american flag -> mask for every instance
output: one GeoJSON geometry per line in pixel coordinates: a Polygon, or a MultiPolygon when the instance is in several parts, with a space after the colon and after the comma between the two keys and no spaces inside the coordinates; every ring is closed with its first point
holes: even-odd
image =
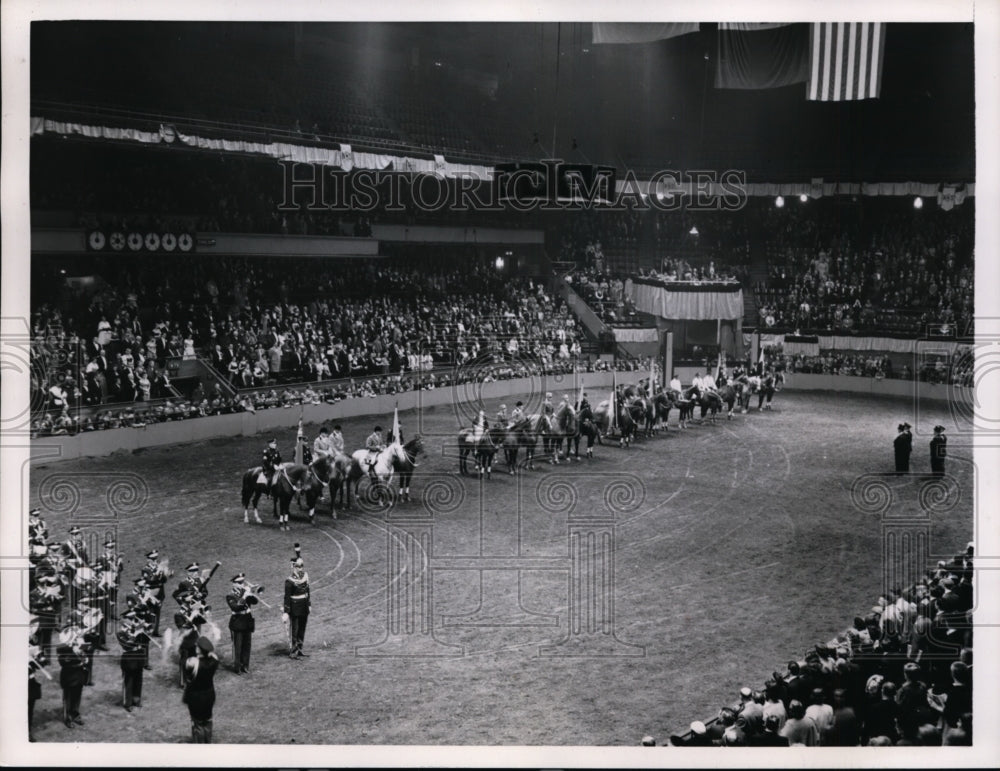
{"type": "Polygon", "coordinates": [[[814,101],[842,101],[878,98],[880,94],[885,35],[885,24],[872,22],[819,22],[811,24],[810,35],[810,77],[808,82],[807,99],[814,101]]]}

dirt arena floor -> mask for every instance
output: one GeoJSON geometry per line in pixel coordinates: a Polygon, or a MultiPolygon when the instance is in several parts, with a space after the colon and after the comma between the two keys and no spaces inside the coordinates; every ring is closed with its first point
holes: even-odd
{"type": "MultiPolygon", "coordinates": [[[[944,404],[915,411],[912,401],[783,391],[771,410],[680,431],[674,429],[625,449],[598,445],[593,461],[537,467],[513,478],[499,465],[488,483],[458,475],[458,462],[448,454],[458,422],[449,407],[401,414],[405,438],[420,430],[427,444],[410,501],[391,513],[357,508],[333,520],[325,503],[314,527],[293,515],[293,531],[280,533],[262,501],[263,525],[244,525],[239,497],[240,475],[259,458],[266,437],[239,437],[32,468],[30,505],[42,508],[53,538],[63,540],[72,521],[95,533],[114,532],[126,561],[122,591],[129,589],[151,547],[169,557],[176,574],[167,587],[165,621],[173,616],[172,592],[187,562],[223,563],[210,585],[210,601],[223,634],[218,649],[224,665],[232,663],[224,597],[237,571],[266,586],[264,598],[275,607],[258,611],[250,676],[216,675],[215,743],[485,745],[634,745],[646,733],[662,741],[694,720],[711,717],[745,685],[760,686],[772,671],[847,627],[856,613],[868,611],[882,589],[885,534],[892,525],[929,529],[932,560],[961,551],[973,536],[975,492],[971,449],[961,446],[954,418],[944,404]],[[313,589],[304,660],[289,660],[279,605],[295,541],[300,543],[313,589]],[[878,476],[893,469],[892,440],[901,420],[914,423],[913,471],[927,472],[931,426],[944,422],[952,433],[945,484],[931,487],[923,476],[878,476]],[[389,600],[429,611],[411,629],[389,600]]],[[[123,711],[115,643],[82,698],[85,727],[69,730],[61,724],[59,685],[46,682],[36,710],[36,736],[40,742],[185,742],[191,730],[177,681],[176,652],[153,650],[140,710],[123,711]]],[[[374,422],[391,425],[389,416],[342,421],[349,450],[360,447],[374,422]]],[[[286,458],[294,441],[297,411],[288,409],[288,429],[277,436],[286,458]]]]}

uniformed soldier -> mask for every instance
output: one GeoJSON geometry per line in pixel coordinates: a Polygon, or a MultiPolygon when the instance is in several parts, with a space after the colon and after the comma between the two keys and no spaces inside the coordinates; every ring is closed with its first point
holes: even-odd
{"type": "Polygon", "coordinates": [[[192,743],[211,743],[213,726],[212,722],[213,710],[216,697],[214,686],[214,677],[219,665],[212,642],[203,636],[196,640],[194,651],[183,663],[186,683],[183,702],[187,705],[192,723],[192,743]]]}
{"type": "Polygon", "coordinates": [[[144,624],[134,609],[122,614],[117,637],[122,650],[120,658],[120,666],[122,674],[122,705],[126,711],[131,712],[133,707],[141,707],[143,675],[148,654],[148,633],[144,624]]]}
{"type": "Polygon", "coordinates": [[[252,587],[246,583],[245,573],[240,573],[232,578],[232,589],[225,599],[231,611],[229,623],[233,645],[233,671],[237,674],[249,673],[249,666],[252,634],[255,630],[255,622],[251,607],[258,603],[258,598],[255,594],[252,587]]]}
{"type": "Polygon", "coordinates": [[[30,509],[28,525],[29,544],[34,545],[44,545],[47,541],[49,536],[47,526],[41,516],[41,512],[38,508],[30,509]]]}
{"type": "Polygon", "coordinates": [[[381,427],[376,425],[372,433],[367,437],[365,445],[368,452],[368,456],[366,460],[368,467],[369,474],[373,481],[375,480],[375,472],[374,468],[378,455],[385,447],[381,432],[381,427]]]}
{"type": "Polygon", "coordinates": [[[48,656],[36,637],[32,636],[29,640],[28,691],[28,716],[29,742],[34,742],[33,727],[33,714],[35,702],[42,697],[42,688],[40,676],[44,676],[46,666],[48,662],[48,656]]]}
{"type": "Polygon", "coordinates": [[[187,600],[204,601],[207,597],[207,589],[201,576],[199,563],[191,563],[186,568],[186,577],[181,581],[176,590],[172,593],[172,597],[183,605],[187,600]]]}
{"type": "Polygon", "coordinates": [[[283,620],[287,626],[290,645],[289,657],[294,658],[301,658],[308,655],[303,650],[304,635],[311,606],[309,581],[301,556],[296,556],[291,560],[292,564],[291,576],[286,579],[284,587],[283,620]]]}
{"type": "Polygon", "coordinates": [[[95,565],[98,575],[98,586],[104,591],[104,603],[101,608],[103,613],[102,626],[102,644],[106,634],[106,627],[108,620],[117,617],[117,603],[121,572],[124,564],[123,558],[116,553],[116,543],[112,538],[104,543],[105,550],[97,559],[95,565]]]}
{"type": "Polygon", "coordinates": [[[273,486],[277,481],[278,475],[278,468],[282,461],[280,453],[277,447],[276,439],[272,438],[263,452],[262,457],[262,463],[265,475],[268,481],[267,493],[270,497],[273,486]]]}
{"type": "Polygon", "coordinates": [[[945,463],[947,438],[944,434],[946,428],[942,425],[938,425],[933,428],[934,434],[929,444],[930,450],[930,462],[932,475],[941,476],[945,474],[945,463]]]}
{"type": "Polygon", "coordinates": [[[163,600],[165,599],[165,585],[169,577],[174,574],[169,569],[167,560],[159,560],[159,552],[154,549],[146,554],[147,562],[142,569],[142,577],[145,581],[148,588],[157,601],[151,605],[153,627],[152,632],[153,637],[160,637],[159,627],[163,600]]]}
{"type": "Polygon", "coordinates": [[[83,687],[87,680],[87,671],[88,645],[83,638],[83,629],[74,625],[70,625],[60,632],[60,644],[56,650],[60,669],[60,683],[63,693],[63,721],[67,728],[73,728],[77,725],[84,725],[80,712],[83,687]]]}
{"type": "Polygon", "coordinates": [[[29,596],[29,604],[30,610],[38,619],[38,629],[37,634],[38,642],[42,650],[46,655],[50,655],[53,632],[59,627],[59,622],[63,597],[63,587],[58,574],[53,572],[39,574],[35,587],[29,596]]]}

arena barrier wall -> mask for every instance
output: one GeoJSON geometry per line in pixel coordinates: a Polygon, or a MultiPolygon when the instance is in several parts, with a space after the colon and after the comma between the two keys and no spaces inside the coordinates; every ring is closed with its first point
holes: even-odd
{"type": "MultiPolygon", "coordinates": [[[[274,409],[155,424],[142,428],[127,428],[90,432],[75,436],[48,437],[32,440],[32,463],[49,463],[86,457],[103,457],[115,453],[236,436],[252,436],[267,432],[280,432],[279,440],[290,439],[301,414],[304,423],[313,424],[370,415],[388,429],[395,406],[401,411],[447,408],[456,415],[456,430],[461,425],[472,425],[480,401],[492,407],[497,399],[524,400],[530,409],[537,409],[546,391],[577,393],[581,384],[588,390],[591,403],[596,404],[606,398],[612,383],[612,372],[599,372],[479,383],[461,384],[433,390],[346,400],[338,403],[274,409]]],[[[931,383],[816,374],[793,373],[786,375],[785,389],[849,392],[877,396],[889,396],[941,402],[956,397],[951,386],[931,383]]],[[[404,435],[420,431],[419,419],[411,415],[402,415],[404,435]]],[[[617,382],[629,384],[648,376],[644,371],[617,373],[617,382]]],[[[699,368],[679,367],[675,371],[686,385],[699,368]]]]}

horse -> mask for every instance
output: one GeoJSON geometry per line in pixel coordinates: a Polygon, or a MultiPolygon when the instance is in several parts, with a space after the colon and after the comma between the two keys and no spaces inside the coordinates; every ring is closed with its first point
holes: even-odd
{"type": "Polygon", "coordinates": [[[782,373],[778,372],[773,374],[767,374],[761,380],[761,384],[758,396],[758,411],[765,409],[770,411],[772,408],[771,404],[773,397],[777,390],[777,384],[785,381],[782,373]]]}
{"type": "Polygon", "coordinates": [[[487,430],[472,428],[465,428],[460,431],[458,437],[459,463],[461,475],[468,475],[467,459],[472,454],[476,468],[481,476],[485,472],[490,479],[491,475],[493,458],[504,440],[505,430],[496,426],[487,430]]]}
{"type": "Polygon", "coordinates": [[[721,410],[723,405],[723,401],[720,395],[717,391],[709,389],[701,389],[698,401],[701,408],[700,417],[703,423],[707,415],[713,424],[716,422],[717,416],[721,410]]]}
{"type": "MultiPolygon", "coordinates": [[[[617,420],[619,432],[619,444],[620,448],[627,446],[635,436],[636,430],[636,423],[629,408],[621,403],[617,408],[617,420]]],[[[609,400],[603,400],[598,406],[594,413],[595,417],[595,422],[601,430],[602,434],[607,435],[610,428],[610,405],[609,400]]]]}
{"type": "Polygon", "coordinates": [[[350,502],[352,487],[356,499],[360,480],[366,475],[362,464],[349,455],[342,452],[337,452],[334,457],[335,474],[331,482],[331,503],[336,508],[338,500],[345,510],[350,509],[350,502]]]}
{"type": "Polygon", "coordinates": [[[652,399],[638,393],[635,398],[631,401],[628,407],[631,416],[636,426],[636,434],[641,429],[644,436],[649,437],[655,433],[656,411],[652,399]]]}
{"type": "MultiPolygon", "coordinates": [[[[374,474],[373,484],[370,488],[377,501],[383,501],[383,495],[391,506],[392,498],[391,483],[395,473],[395,460],[407,460],[403,446],[397,443],[392,443],[378,453],[375,462],[372,467],[374,474]]],[[[369,454],[368,449],[359,449],[352,454],[353,459],[367,467],[369,454]]]]}
{"type": "Polygon", "coordinates": [[[399,490],[401,500],[410,500],[410,483],[412,479],[414,469],[417,465],[416,458],[423,449],[422,438],[417,435],[403,445],[403,453],[405,460],[396,455],[394,462],[395,469],[399,474],[399,490]]]}
{"type": "Polygon", "coordinates": [[[268,491],[268,483],[267,476],[262,466],[257,466],[247,469],[242,478],[242,485],[241,498],[244,511],[244,523],[249,524],[249,508],[252,503],[254,516],[256,523],[262,524],[258,511],[258,505],[260,498],[268,491]]]}
{"type": "Polygon", "coordinates": [[[718,388],[718,395],[721,400],[728,408],[727,416],[727,420],[731,420],[733,416],[734,406],[741,399],[742,384],[737,381],[732,384],[728,383],[718,388]]]}
{"type": "Polygon", "coordinates": [[[757,376],[749,376],[745,374],[736,380],[742,385],[742,391],[740,395],[740,400],[741,412],[745,415],[748,411],[752,395],[760,392],[761,382],[761,378],[757,376]]]}
{"type": "Polygon", "coordinates": [[[546,451],[552,451],[554,463],[558,463],[563,442],[565,441],[566,447],[565,457],[569,460],[572,439],[576,438],[577,446],[576,458],[579,459],[578,447],[579,443],[579,420],[575,409],[567,402],[563,402],[556,410],[550,420],[552,428],[550,433],[545,439],[546,451]]]}
{"type": "Polygon", "coordinates": [[[279,519],[279,530],[290,530],[289,521],[289,512],[291,501],[304,491],[306,495],[306,506],[310,523],[314,523],[316,502],[321,496],[323,488],[328,485],[334,472],[333,465],[325,457],[316,460],[313,466],[307,466],[303,464],[285,463],[278,467],[277,481],[273,484],[271,493],[274,504],[274,515],[279,519]],[[321,465],[317,468],[313,468],[316,463],[321,465]]]}
{"type": "Polygon", "coordinates": [[[539,416],[532,416],[523,418],[507,428],[502,444],[505,455],[505,461],[510,475],[514,475],[518,467],[518,457],[520,449],[525,449],[525,466],[530,469],[534,469],[533,461],[539,437],[544,434],[545,421],[534,419],[539,416]]]}
{"type": "Polygon", "coordinates": [[[660,390],[654,396],[652,400],[655,413],[655,424],[658,431],[660,427],[667,431],[670,411],[678,400],[675,392],[660,390]]]}

